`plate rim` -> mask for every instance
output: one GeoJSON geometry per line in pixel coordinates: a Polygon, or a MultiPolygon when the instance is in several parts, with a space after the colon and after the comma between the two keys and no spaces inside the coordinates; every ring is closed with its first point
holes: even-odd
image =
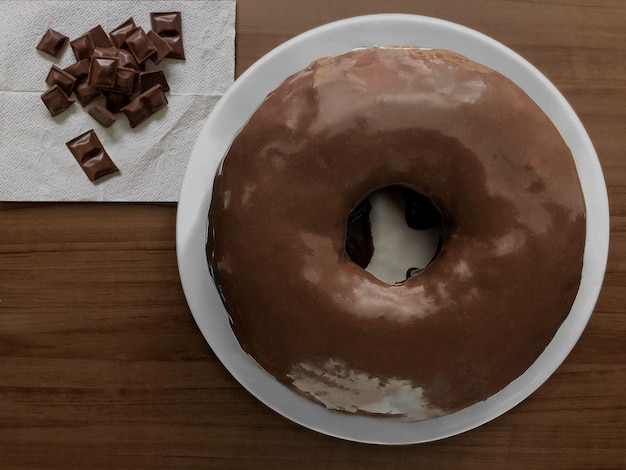
{"type": "Polygon", "coordinates": [[[183,180],[176,216],[176,243],[178,267],[184,293],[193,317],[205,339],[218,358],[235,379],[257,399],[284,417],[309,429],[334,437],[357,442],[395,445],[428,442],[449,437],[471,430],[496,418],[519,404],[540,387],[564,361],[578,341],[591,316],[601,289],[608,258],[610,227],[607,191],[601,166],[593,145],[580,120],[560,91],[536,68],[520,55],[489,36],[468,27],[442,19],[419,15],[387,13],[351,17],[319,26],[296,36],[270,51],[244,72],[224,94],[203,125],[192,151],[183,180]],[[456,413],[425,421],[409,423],[389,419],[347,415],[329,411],[291,391],[262,370],[238,346],[228,324],[228,317],[209,275],[204,246],[207,230],[207,215],[214,175],[233,137],[267,94],[289,75],[302,69],[316,58],[343,52],[357,47],[400,45],[390,42],[397,39],[417,47],[436,47],[454,50],[501,72],[525,90],[551,118],[572,150],[583,189],[587,211],[587,229],[581,286],[570,313],[547,348],[525,373],[502,390],[488,399],[456,413]],[[262,84],[256,79],[263,75],[262,84]],[[207,158],[209,151],[216,152],[207,158]]]}

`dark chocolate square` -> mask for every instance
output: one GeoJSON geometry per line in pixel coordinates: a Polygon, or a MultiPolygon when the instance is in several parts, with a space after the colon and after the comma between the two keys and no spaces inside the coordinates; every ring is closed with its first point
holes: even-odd
{"type": "Polygon", "coordinates": [[[119,171],[104,148],[101,142],[92,128],[90,130],[66,143],[66,145],[85,173],[92,182],[102,177],[110,174],[119,171]]]}
{"type": "Polygon", "coordinates": [[[113,113],[117,113],[121,112],[121,109],[130,103],[131,100],[130,95],[121,94],[113,91],[109,91],[103,90],[102,94],[104,95],[105,101],[105,105],[106,109],[113,113]]]}
{"type": "Polygon", "coordinates": [[[134,69],[128,68],[118,67],[116,75],[115,85],[112,90],[123,94],[130,95],[134,92],[135,80],[136,73],[134,69]]]}
{"type": "Polygon", "coordinates": [[[158,50],[150,40],[142,27],[137,27],[126,35],[126,43],[129,49],[139,64],[144,62],[153,54],[158,50]]]}
{"type": "Polygon", "coordinates": [[[69,38],[61,33],[52,29],[48,29],[44,34],[42,38],[36,47],[36,49],[48,54],[56,58],[58,58],[69,38]]]}
{"type": "Polygon", "coordinates": [[[90,59],[82,59],[64,68],[63,70],[73,76],[78,80],[76,81],[82,81],[88,78],[90,65],[90,59]]]}
{"type": "Polygon", "coordinates": [[[104,30],[101,25],[97,25],[97,26],[93,28],[86,33],[91,39],[94,47],[113,47],[113,43],[107,34],[104,30]]]}
{"type": "Polygon", "coordinates": [[[140,71],[145,69],[144,65],[138,63],[131,52],[126,49],[119,49],[117,54],[119,61],[118,66],[122,67],[131,68],[137,71],[140,71]]]}
{"type": "Polygon", "coordinates": [[[168,43],[173,50],[166,57],[171,58],[185,60],[185,55],[183,43],[182,18],[180,12],[150,12],[151,29],[168,43]]]}
{"type": "Polygon", "coordinates": [[[160,109],[167,105],[168,101],[160,85],[156,85],[151,88],[137,97],[121,109],[128,119],[130,127],[133,128],[139,125],[155,113],[160,109]]]}
{"type": "Polygon", "coordinates": [[[88,114],[89,114],[98,122],[103,126],[107,128],[111,126],[117,119],[113,113],[112,113],[104,107],[98,104],[96,104],[88,110],[88,114]]]}
{"type": "Polygon", "coordinates": [[[93,43],[91,38],[86,33],[71,41],[70,42],[70,46],[71,46],[77,61],[79,61],[82,59],[90,59],[92,54],[95,47],[93,43]]]}
{"type": "Polygon", "coordinates": [[[45,80],[45,81],[49,86],[58,85],[68,96],[71,95],[77,81],[76,77],[75,77],[64,70],[53,64],[52,66],[45,80]]]}
{"type": "Polygon", "coordinates": [[[84,79],[77,84],[74,89],[74,93],[80,103],[83,107],[87,105],[97,98],[102,95],[100,88],[89,85],[88,80],[84,79]]]}
{"type": "Polygon", "coordinates": [[[91,86],[106,88],[113,88],[115,85],[116,74],[118,62],[118,57],[92,57],[88,81],[91,86]]]}
{"type": "Polygon", "coordinates": [[[142,93],[146,91],[155,85],[160,85],[165,93],[171,90],[170,89],[164,73],[162,70],[150,70],[152,71],[139,72],[139,84],[140,92],[142,93]]]}
{"type": "Polygon", "coordinates": [[[127,33],[136,28],[136,25],[133,18],[129,16],[129,18],[115,28],[109,32],[109,36],[114,46],[118,48],[122,48],[124,46],[127,33]]]}
{"type": "Polygon", "coordinates": [[[51,115],[55,116],[61,113],[70,107],[75,101],[73,98],[69,98],[67,94],[57,85],[55,84],[41,95],[41,98],[51,115]]]}
{"type": "Polygon", "coordinates": [[[172,52],[172,48],[170,47],[169,43],[162,38],[156,33],[151,30],[146,34],[155,47],[156,51],[150,58],[154,64],[158,64],[172,52]]]}
{"type": "Polygon", "coordinates": [[[92,57],[118,57],[118,50],[120,50],[116,47],[104,47],[98,46],[100,47],[95,47],[93,52],[92,57]]]}

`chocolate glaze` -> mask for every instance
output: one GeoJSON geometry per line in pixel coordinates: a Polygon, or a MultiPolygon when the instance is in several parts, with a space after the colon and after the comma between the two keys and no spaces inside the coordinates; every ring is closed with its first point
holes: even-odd
{"type": "Polygon", "coordinates": [[[371,211],[371,202],[366,198],[353,209],[348,217],[345,250],[350,259],[362,268],[366,268],[370,262],[374,249],[369,216],[371,211]]]}
{"type": "Polygon", "coordinates": [[[571,309],[580,282],[585,238],[585,205],[571,153],[551,121],[524,92],[501,74],[449,51],[408,48],[367,48],[320,60],[291,77],[269,95],[235,139],[217,175],[209,215],[208,258],[232,320],[232,328],[243,349],[280,382],[332,409],[422,419],[453,412],[490,397],[523,373],[544,350],[571,309]],[[350,259],[345,250],[348,216],[357,204],[376,189],[400,183],[430,198],[446,219],[446,240],[435,261],[419,275],[392,286],[376,279],[350,259]],[[413,394],[407,403],[393,404],[409,390],[413,394]],[[387,398],[388,409],[370,405],[387,398]],[[415,412],[415,396],[422,400],[422,408],[415,412]],[[328,399],[338,389],[343,395],[328,399]]]}

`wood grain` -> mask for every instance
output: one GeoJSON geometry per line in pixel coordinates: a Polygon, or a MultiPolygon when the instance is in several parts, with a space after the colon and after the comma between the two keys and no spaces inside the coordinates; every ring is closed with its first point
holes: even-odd
{"type": "Polygon", "coordinates": [[[175,205],[84,203],[0,203],[0,468],[73,468],[350,469],[449,468],[626,469],[626,158],[626,2],[616,0],[506,1],[321,0],[314,2],[279,0],[239,0],[237,6],[237,75],[278,44],[307,29],[340,18],[378,12],[403,12],[435,16],[476,28],[524,55],[553,81],[577,111],[593,140],[605,172],[611,205],[612,240],[607,275],[596,310],[578,344],[563,365],[535,394],[507,414],[471,432],[430,444],[400,447],[382,447],[344,442],[303,429],[268,410],[241,388],[221,366],[203,339],[187,307],[178,277],[175,247],[175,205]]]}

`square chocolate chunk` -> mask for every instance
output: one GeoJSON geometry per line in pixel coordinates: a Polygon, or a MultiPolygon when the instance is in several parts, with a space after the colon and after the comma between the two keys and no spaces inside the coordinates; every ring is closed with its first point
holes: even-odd
{"type": "Polygon", "coordinates": [[[139,72],[139,82],[140,92],[142,93],[146,91],[155,85],[160,85],[165,93],[171,90],[170,89],[164,73],[162,70],[150,70],[152,71],[139,72]]]}
{"type": "Polygon", "coordinates": [[[71,41],[70,40],[70,45],[74,53],[76,60],[79,61],[82,59],[90,59],[92,54],[95,47],[93,43],[91,38],[86,33],[71,41]]]}
{"type": "Polygon", "coordinates": [[[46,83],[50,86],[57,85],[69,96],[72,92],[77,81],[76,77],[55,65],[52,66],[45,80],[46,83]]]}
{"type": "Polygon", "coordinates": [[[101,25],[97,25],[97,26],[93,28],[86,33],[91,39],[94,47],[113,47],[113,43],[107,34],[104,30],[101,25]]]}
{"type": "Polygon", "coordinates": [[[156,33],[151,30],[146,34],[155,47],[156,51],[150,58],[154,64],[158,64],[172,52],[172,48],[170,47],[169,43],[162,38],[156,33]]]}
{"type": "Polygon", "coordinates": [[[67,42],[69,38],[61,33],[52,29],[48,29],[44,34],[42,38],[36,47],[36,49],[48,54],[56,58],[58,58],[63,48],[67,42]]]}
{"type": "Polygon", "coordinates": [[[145,32],[141,27],[137,27],[126,36],[126,43],[131,52],[139,64],[144,62],[157,51],[156,47],[150,40],[145,32]]]}
{"type": "Polygon", "coordinates": [[[88,81],[91,86],[106,88],[114,88],[115,83],[118,61],[117,57],[92,57],[88,81]]]}
{"type": "Polygon", "coordinates": [[[61,113],[70,107],[75,101],[73,98],[69,98],[67,94],[57,85],[55,84],[41,95],[41,98],[51,115],[55,116],[61,113]]]}
{"type": "Polygon", "coordinates": [[[98,46],[100,47],[95,47],[93,53],[92,57],[118,57],[118,51],[119,49],[115,47],[104,47],[98,46]]]}
{"type": "Polygon", "coordinates": [[[169,58],[185,60],[185,54],[183,44],[182,20],[180,12],[150,12],[151,29],[169,44],[172,50],[167,56],[169,58]]]}
{"type": "Polygon", "coordinates": [[[98,104],[96,104],[88,110],[88,114],[89,114],[98,122],[103,126],[107,128],[111,126],[117,119],[116,116],[104,107],[98,104]]]}
{"type": "Polygon", "coordinates": [[[137,71],[145,70],[144,64],[139,64],[136,60],[132,53],[127,49],[119,49],[117,55],[119,62],[118,66],[122,67],[131,68],[137,71]]]}
{"type": "Polygon", "coordinates": [[[114,46],[118,48],[122,48],[124,46],[126,34],[137,27],[133,19],[134,18],[130,17],[115,28],[109,32],[109,36],[114,46]]]}
{"type": "Polygon", "coordinates": [[[63,70],[73,76],[79,81],[87,80],[89,73],[90,63],[90,59],[82,59],[64,68],[63,70]]]}
{"type": "Polygon", "coordinates": [[[66,145],[85,173],[92,182],[102,177],[118,171],[119,170],[109,156],[93,129],[90,130],[66,143],[66,145]]]}
{"type": "Polygon", "coordinates": [[[103,90],[102,94],[104,95],[105,101],[105,105],[106,109],[113,113],[117,113],[121,112],[121,109],[130,103],[131,99],[130,95],[123,94],[112,91],[103,90]]]}
{"type": "Polygon", "coordinates": [[[93,86],[89,85],[88,81],[85,79],[79,82],[75,87],[74,92],[80,103],[83,107],[87,105],[97,98],[102,95],[100,88],[93,86]]]}
{"type": "Polygon", "coordinates": [[[130,95],[134,92],[135,80],[136,72],[131,68],[118,67],[116,75],[115,85],[112,90],[123,94],[130,95]]]}
{"type": "Polygon", "coordinates": [[[154,85],[152,88],[141,94],[121,109],[128,119],[130,127],[133,128],[139,125],[155,113],[160,109],[167,105],[168,101],[160,85],[154,85]]]}

